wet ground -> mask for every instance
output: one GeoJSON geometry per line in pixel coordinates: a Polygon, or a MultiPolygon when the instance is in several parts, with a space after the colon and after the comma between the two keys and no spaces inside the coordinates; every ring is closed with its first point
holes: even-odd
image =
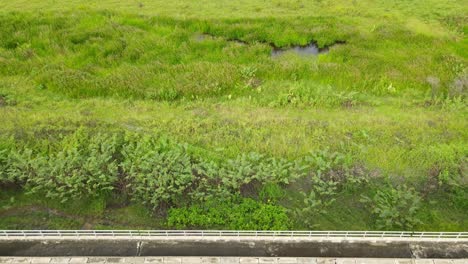
{"type": "MultiPolygon", "coordinates": [[[[325,53],[328,53],[330,46],[328,47],[319,48],[315,42],[312,42],[307,45],[303,46],[297,45],[289,47],[285,47],[279,48],[270,43],[264,43],[272,47],[271,56],[276,57],[283,55],[285,53],[294,53],[300,56],[314,56],[325,53]]],[[[197,34],[195,37],[196,41],[201,42],[212,39],[217,38],[217,37],[210,34],[202,33],[204,34],[197,34]]],[[[224,39],[227,41],[236,43],[242,45],[248,45],[248,43],[242,40],[236,39],[224,39]]],[[[340,41],[332,45],[342,44],[340,41]]]]}
{"type": "Polygon", "coordinates": [[[315,43],[311,43],[305,46],[295,46],[288,48],[273,48],[272,53],[271,52],[272,57],[276,57],[281,55],[285,53],[291,52],[295,53],[300,56],[303,56],[318,55],[322,53],[327,53],[329,49],[327,48],[319,48],[315,43]]]}

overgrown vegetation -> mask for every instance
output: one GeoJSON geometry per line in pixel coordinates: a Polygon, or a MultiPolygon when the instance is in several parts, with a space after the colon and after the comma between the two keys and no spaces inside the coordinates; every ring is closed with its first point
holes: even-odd
{"type": "MultiPolygon", "coordinates": [[[[62,136],[52,144],[48,138],[41,141],[17,141],[12,138],[2,143],[0,163],[2,170],[0,185],[21,188],[29,195],[43,197],[66,205],[70,201],[83,199],[88,200],[99,199],[110,200],[114,197],[126,197],[118,203],[125,204],[131,201],[145,206],[155,214],[167,215],[167,226],[178,228],[270,229],[279,230],[293,227],[290,217],[294,219],[297,226],[313,229],[317,224],[314,217],[326,214],[341,193],[354,192],[359,188],[367,188],[372,191],[367,169],[354,164],[351,156],[327,150],[312,153],[290,161],[280,158],[267,157],[256,153],[243,154],[231,159],[209,160],[192,146],[171,141],[163,137],[148,136],[137,133],[123,132],[109,134],[93,133],[80,129],[71,134],[62,136]]],[[[375,216],[375,226],[379,229],[392,229],[413,230],[422,222],[417,217],[422,198],[421,194],[405,186],[396,188],[377,185],[373,197],[362,196],[361,205],[371,208],[369,213],[375,216]]],[[[457,186],[451,194],[454,201],[462,201],[465,193],[457,186]]],[[[448,188],[452,187],[441,181],[439,184],[448,188]]],[[[462,204],[461,209],[467,208],[462,204]]]]}
{"type": "Polygon", "coordinates": [[[371,209],[372,214],[374,215],[376,224],[379,229],[395,229],[412,230],[420,221],[416,216],[417,210],[419,210],[421,199],[415,191],[404,186],[395,189],[391,187],[381,190],[377,190],[375,195],[371,198],[364,196],[362,201],[368,205],[371,209]]]}
{"type": "Polygon", "coordinates": [[[65,4],[50,0],[14,0],[0,2],[0,228],[172,228],[293,229],[466,230],[468,225],[467,92],[468,79],[467,7],[460,2],[444,0],[384,1],[246,1],[158,1],[69,1],[65,4]],[[300,56],[291,52],[271,57],[273,48],[285,48],[312,43],[329,50],[317,56],[300,56]]]}

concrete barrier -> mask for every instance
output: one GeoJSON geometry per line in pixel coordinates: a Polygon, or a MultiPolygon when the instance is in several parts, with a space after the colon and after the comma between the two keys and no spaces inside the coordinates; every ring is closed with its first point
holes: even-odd
{"type": "Polygon", "coordinates": [[[308,238],[264,237],[158,237],[119,237],[113,238],[91,237],[66,238],[49,237],[0,237],[0,256],[255,256],[274,257],[278,256],[299,257],[342,257],[365,258],[468,258],[468,243],[467,239],[459,240],[415,239],[387,238],[322,238],[318,237],[308,238]]]}

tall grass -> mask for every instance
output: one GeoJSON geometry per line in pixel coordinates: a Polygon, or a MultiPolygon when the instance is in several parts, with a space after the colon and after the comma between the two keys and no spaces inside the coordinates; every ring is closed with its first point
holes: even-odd
{"type": "Polygon", "coordinates": [[[34,220],[36,214],[22,211],[23,206],[44,206],[71,212],[91,211],[88,215],[104,220],[95,227],[106,226],[104,217],[132,220],[110,225],[126,229],[130,226],[160,228],[168,218],[173,226],[189,228],[204,227],[272,228],[387,229],[466,230],[467,140],[467,83],[468,48],[466,40],[466,5],[452,0],[379,1],[363,0],[269,1],[187,1],[183,0],[95,1],[12,0],[0,2],[0,207],[0,224],[8,227],[77,226],[89,220],[65,221],[59,216],[44,220],[34,220]],[[299,56],[291,51],[272,58],[271,50],[312,43],[329,50],[317,56],[299,56]],[[236,208],[230,217],[220,218],[212,201],[220,201],[219,211],[236,208]],[[253,216],[233,221],[247,211],[253,216]],[[386,218],[387,212],[395,212],[396,218],[386,218]],[[408,206],[398,206],[402,198],[408,206]],[[294,220],[285,224],[286,215],[294,220]],[[363,194],[367,202],[360,202],[363,194]]]}

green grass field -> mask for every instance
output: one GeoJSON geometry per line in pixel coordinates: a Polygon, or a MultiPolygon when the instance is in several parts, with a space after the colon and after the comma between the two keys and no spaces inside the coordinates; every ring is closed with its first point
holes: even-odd
{"type": "Polygon", "coordinates": [[[275,0],[124,1],[56,0],[11,0],[0,2],[0,229],[97,229],[120,228],[163,229],[167,228],[244,229],[414,230],[460,231],[468,229],[468,38],[468,6],[459,0],[352,0],[275,0]],[[318,55],[301,56],[291,51],[272,57],[272,50],[306,45],[310,43],[329,51],[318,55]]]}

